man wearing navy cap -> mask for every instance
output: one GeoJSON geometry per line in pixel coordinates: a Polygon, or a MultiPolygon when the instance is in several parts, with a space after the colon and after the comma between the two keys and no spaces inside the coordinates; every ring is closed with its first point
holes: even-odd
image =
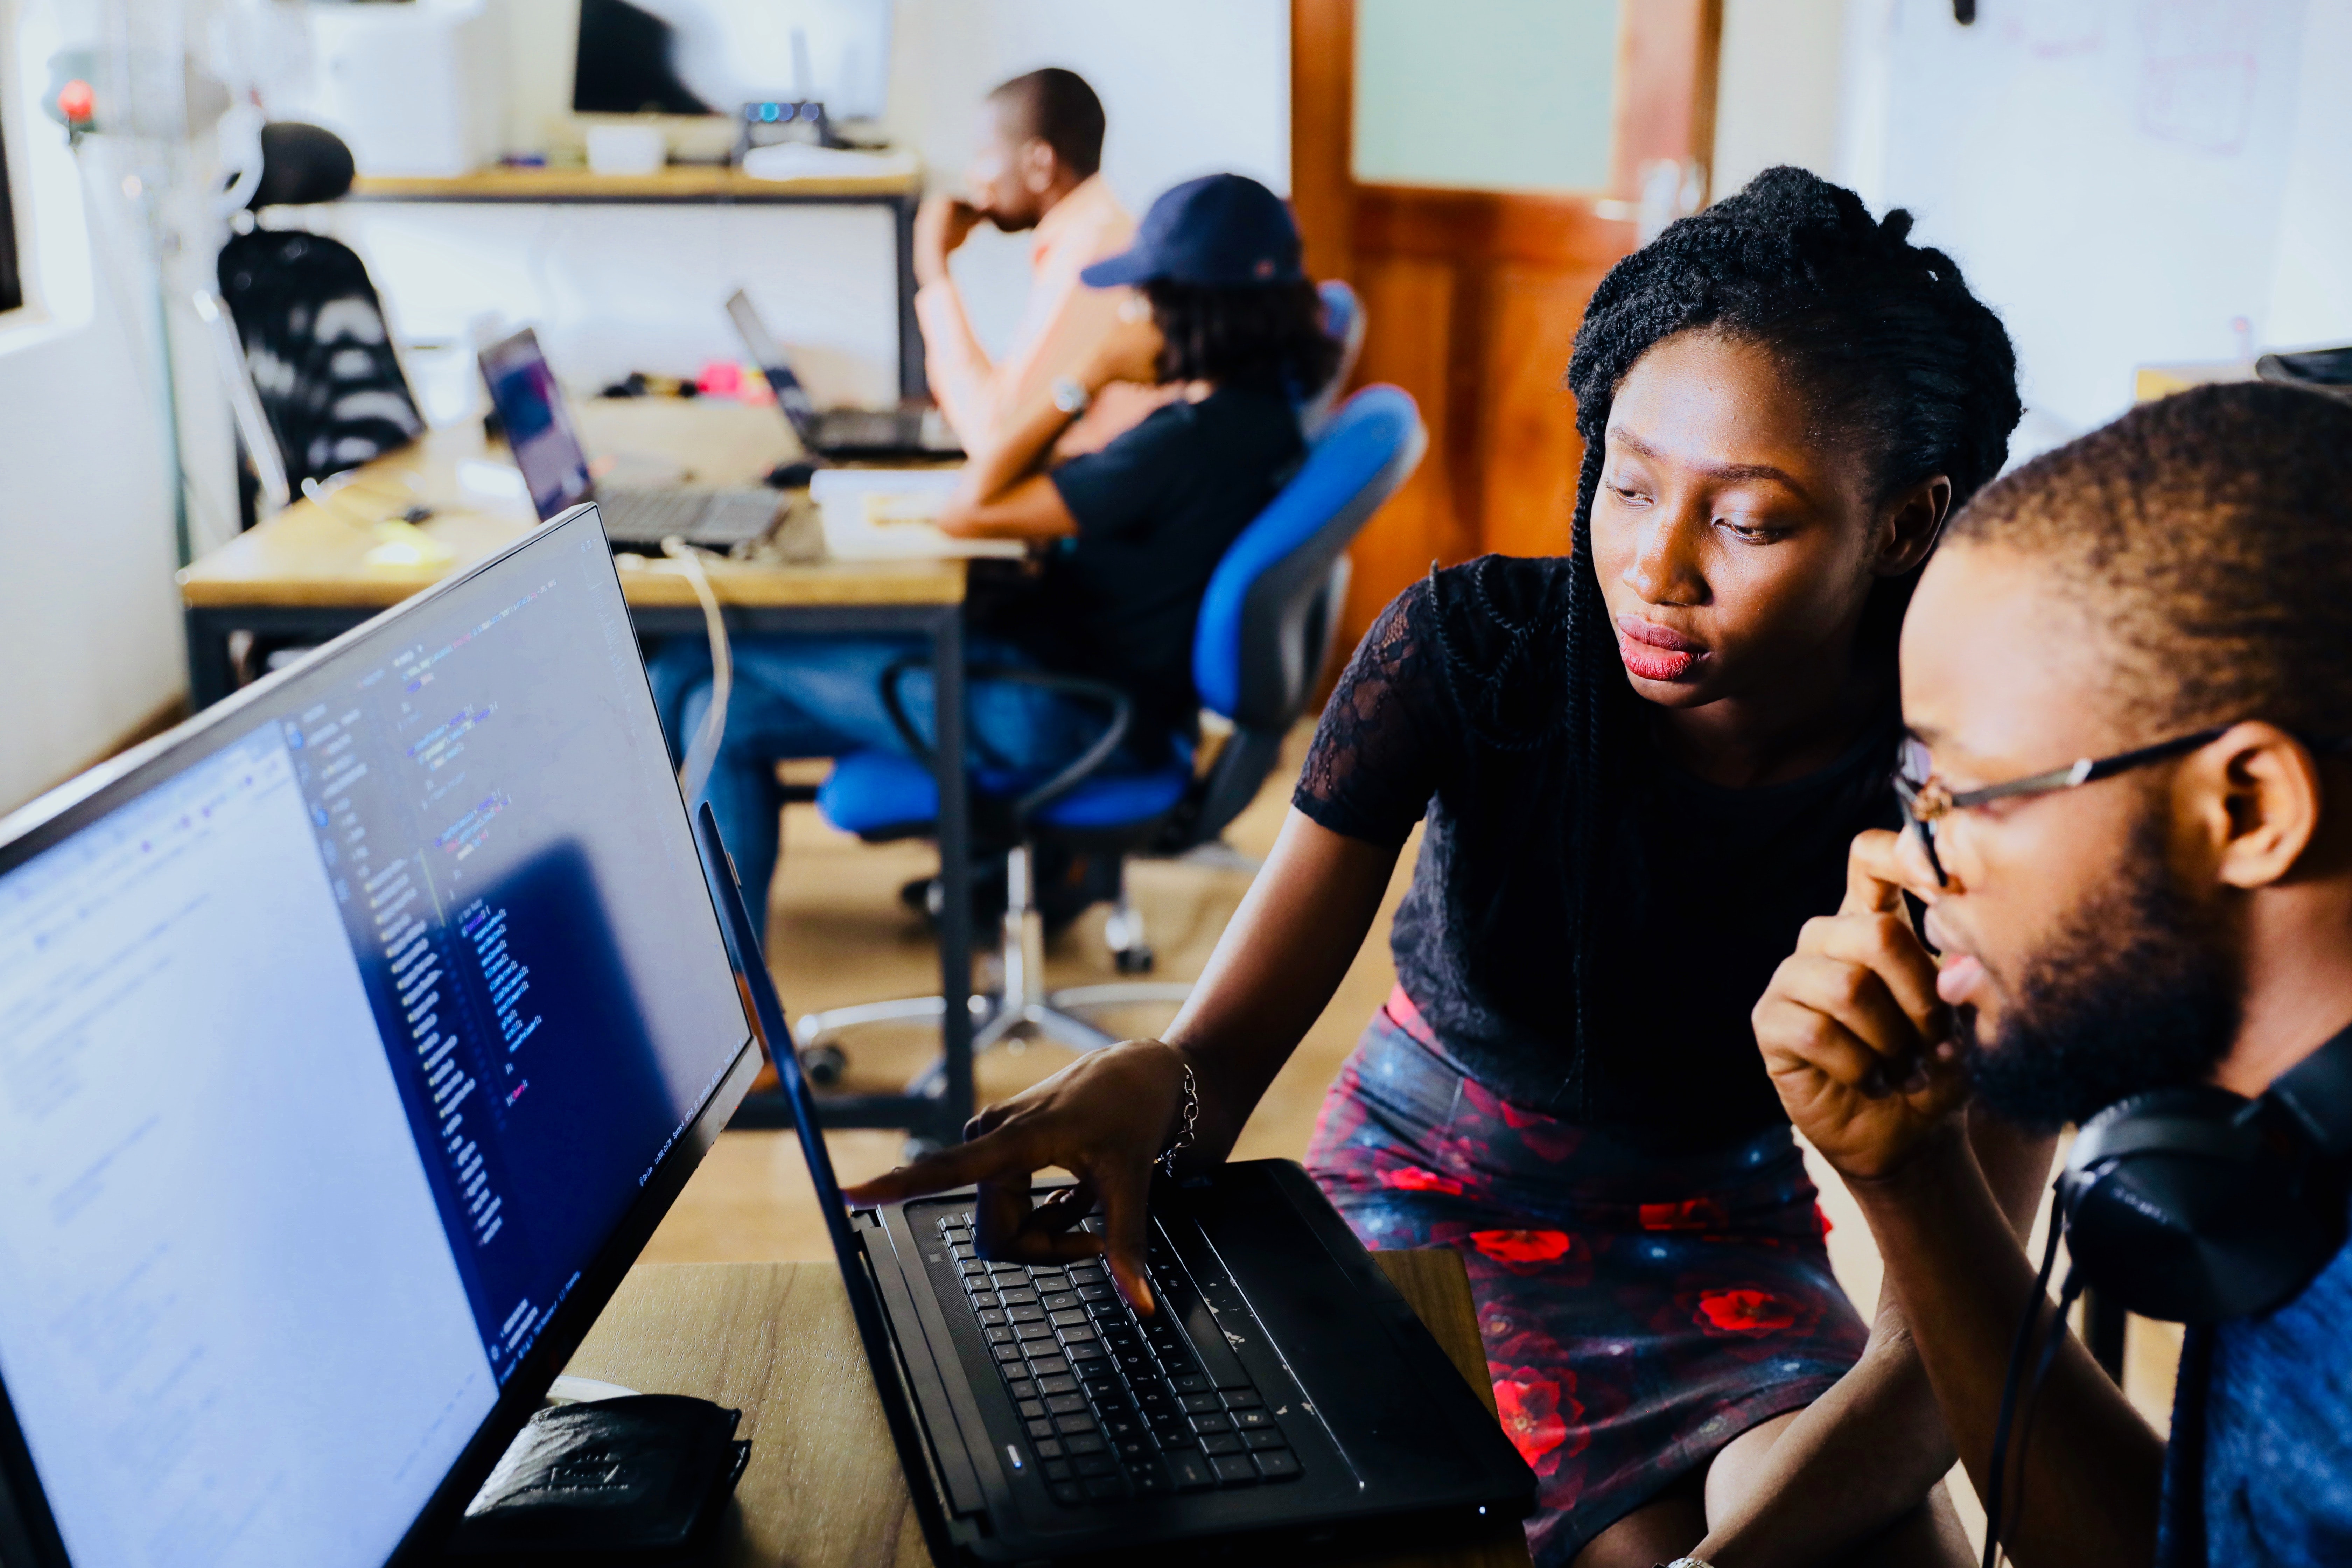
{"type": "MultiPolygon", "coordinates": [[[[993,446],[975,456],[940,521],[951,533],[1034,542],[1038,567],[1010,591],[969,608],[972,665],[1041,668],[1108,680],[1132,695],[1136,710],[1129,750],[1139,766],[1160,762],[1171,735],[1191,735],[1198,717],[1190,656],[1200,604],[1219,561],[1303,456],[1294,401],[1320,388],[1335,372],[1339,348],[1322,330],[1320,300],[1301,269],[1299,237],[1285,203],[1255,180],[1220,174],[1167,191],[1144,216],[1130,249],[1087,267],[1081,277],[1090,289],[1133,286],[1139,295],[1090,355],[1011,416],[993,446]],[[1114,382],[1162,387],[1169,401],[1099,450],[1050,467],[1056,441],[1114,382]]],[[[915,638],[879,637],[747,639],[739,646],[725,742],[706,791],[750,889],[765,889],[774,867],[781,799],[774,763],[865,749],[904,750],[879,697],[882,669],[922,647],[915,638]]],[[[975,680],[968,700],[975,752],[1041,780],[1078,754],[1101,731],[1098,710],[1029,684],[975,680]]],[[[696,733],[710,697],[707,678],[688,691],[673,736],[696,733]]],[[[917,728],[929,731],[930,695],[920,672],[902,688],[917,728]]],[[[698,642],[666,648],[663,660],[705,658],[698,642]]]]}

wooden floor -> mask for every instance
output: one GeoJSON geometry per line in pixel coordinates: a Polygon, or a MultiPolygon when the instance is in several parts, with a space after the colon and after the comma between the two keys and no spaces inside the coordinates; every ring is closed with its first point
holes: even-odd
{"type": "MultiPolygon", "coordinates": [[[[937,868],[929,846],[916,843],[870,847],[828,828],[809,805],[787,808],[784,858],[772,903],[768,952],[788,1014],[936,990],[936,951],[920,921],[898,902],[901,883],[937,868]]],[[[723,1135],[646,1250],[647,1262],[802,1260],[828,1258],[829,1247],[797,1144],[786,1133],[731,1131],[723,1135]]],[[[1324,1089],[1393,982],[1387,944],[1388,919],[1409,878],[1415,847],[1407,847],[1381,920],[1335,998],[1253,1116],[1236,1152],[1240,1157],[1302,1157],[1324,1089]]],[[[1248,884],[1247,872],[1181,863],[1141,863],[1130,870],[1130,885],[1160,961],[1155,979],[1196,976],[1248,884]]],[[[1834,1175],[1807,1152],[1833,1227],[1828,1241],[1833,1267],[1851,1297],[1866,1310],[1877,1297],[1881,1265],[1860,1215],[1834,1175]]],[[[2126,1385],[2137,1405],[2163,1429],[2179,1348],[2177,1327],[2133,1321],[2126,1385]]],[[[921,1035],[867,1031],[852,1048],[851,1086],[887,1089],[922,1068],[933,1048],[921,1035]]],[[[1114,980],[1097,910],[1057,941],[1047,952],[1050,984],[1060,985],[1114,980]]],[[[982,1103],[1049,1076],[1069,1058],[1059,1047],[1037,1045],[982,1057],[977,1070],[982,1103]]],[[[1244,855],[1264,856],[1281,825],[1305,731],[1271,785],[1226,836],[1244,855]]],[[[899,1163],[900,1134],[861,1131],[827,1136],[842,1178],[855,1181],[899,1163]]],[[[1116,1032],[1144,1036],[1163,1026],[1174,1010],[1160,1007],[1103,1022],[1116,1032]]],[[[1974,1532],[1981,1519],[1963,1482],[1955,1495],[1974,1532]]]]}

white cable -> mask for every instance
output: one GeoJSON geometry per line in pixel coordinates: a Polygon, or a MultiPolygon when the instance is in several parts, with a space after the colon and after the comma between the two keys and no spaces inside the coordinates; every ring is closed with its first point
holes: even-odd
{"type": "Polygon", "coordinates": [[[712,770],[724,735],[727,711],[731,694],[731,651],[720,605],[702,565],[699,552],[674,534],[662,542],[662,550],[675,569],[688,581],[702,609],[713,670],[710,706],[698,731],[687,750],[679,773],[680,789],[690,806],[698,799],[712,770]]]}

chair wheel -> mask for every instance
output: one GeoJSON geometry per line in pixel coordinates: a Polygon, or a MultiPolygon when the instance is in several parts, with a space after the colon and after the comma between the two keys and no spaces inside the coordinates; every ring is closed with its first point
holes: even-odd
{"type": "Polygon", "coordinates": [[[807,1047],[799,1052],[803,1073],[812,1085],[818,1088],[831,1088],[841,1080],[846,1067],[845,1053],[836,1045],[826,1043],[807,1047]]]}
{"type": "Polygon", "coordinates": [[[941,1152],[945,1146],[935,1139],[919,1135],[908,1137],[902,1147],[902,1162],[910,1163],[941,1152]]]}
{"type": "Polygon", "coordinates": [[[1118,973],[1125,974],[1149,973],[1155,966],[1155,954],[1147,945],[1117,950],[1114,954],[1115,965],[1118,973]]]}

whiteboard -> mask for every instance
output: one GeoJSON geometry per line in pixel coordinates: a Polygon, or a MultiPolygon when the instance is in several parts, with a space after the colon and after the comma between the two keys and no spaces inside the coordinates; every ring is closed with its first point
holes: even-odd
{"type": "MultiPolygon", "coordinates": [[[[1973,26],[1958,26],[1949,0],[1856,0],[1849,14],[1841,168],[1874,207],[1906,205],[1917,216],[1916,238],[1948,251],[2017,340],[2031,423],[2020,451],[2044,446],[2109,419],[2129,404],[2136,364],[2235,360],[2278,344],[2271,318],[2291,175],[2326,129],[2305,113],[2305,0],[1982,0],[1973,26]]],[[[2351,147],[2331,153],[2331,182],[2340,197],[2351,147]]],[[[2311,7],[2347,10],[2343,0],[2311,0],[2311,7]]]]}

